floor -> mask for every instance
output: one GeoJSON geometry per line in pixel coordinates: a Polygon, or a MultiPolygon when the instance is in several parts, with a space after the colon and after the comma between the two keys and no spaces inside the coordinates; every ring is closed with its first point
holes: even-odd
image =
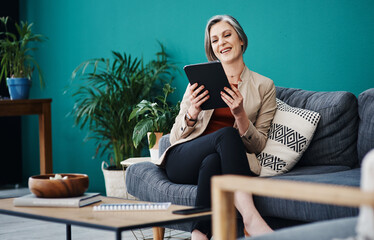
{"type": "MultiPolygon", "coordinates": [[[[0,240],[7,240],[25,239],[30,240],[48,240],[52,239],[56,240],[60,240],[66,239],[66,229],[64,224],[52,223],[38,220],[34,220],[0,214],[0,240]]],[[[115,235],[113,232],[102,230],[98,230],[82,227],[72,226],[72,239],[86,240],[107,239],[115,239],[115,235]]],[[[122,233],[122,239],[131,240],[143,240],[152,239],[152,231],[151,227],[146,229],[138,229],[131,231],[126,231],[122,233]]],[[[29,193],[29,189],[17,186],[0,186],[0,198],[16,197],[24,195],[29,193]]],[[[165,239],[190,239],[190,233],[168,229],[165,230],[165,239]]]]}

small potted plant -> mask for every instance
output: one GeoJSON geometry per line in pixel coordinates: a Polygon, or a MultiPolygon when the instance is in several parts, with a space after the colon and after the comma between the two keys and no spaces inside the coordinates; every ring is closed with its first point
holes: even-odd
{"type": "Polygon", "coordinates": [[[7,77],[7,84],[11,99],[28,99],[29,91],[31,84],[31,77],[36,66],[39,74],[39,79],[41,88],[44,88],[44,83],[41,70],[38,64],[34,58],[30,53],[36,50],[35,46],[30,48],[29,43],[36,42],[41,42],[45,39],[42,35],[33,33],[32,30],[33,23],[22,22],[19,24],[15,23],[15,27],[17,31],[17,35],[7,31],[8,17],[1,17],[0,22],[4,25],[5,31],[0,33],[0,51],[1,65],[0,82],[3,76],[7,77]]]}
{"type": "Polygon", "coordinates": [[[147,100],[143,100],[139,103],[136,106],[130,114],[129,121],[136,117],[137,123],[134,128],[132,137],[133,141],[135,147],[137,147],[145,136],[148,135],[148,140],[151,157],[152,160],[156,160],[158,157],[158,141],[162,136],[164,134],[169,133],[172,127],[180,108],[180,102],[170,106],[167,100],[169,94],[173,93],[175,89],[169,83],[164,85],[163,90],[163,96],[157,96],[155,102],[151,102],[147,100]]]}

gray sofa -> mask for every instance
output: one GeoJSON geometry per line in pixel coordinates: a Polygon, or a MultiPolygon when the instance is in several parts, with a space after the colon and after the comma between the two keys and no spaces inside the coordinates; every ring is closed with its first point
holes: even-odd
{"type": "MultiPolygon", "coordinates": [[[[374,88],[361,93],[358,98],[350,92],[317,92],[298,89],[276,87],[277,97],[291,106],[309,109],[321,113],[321,118],[310,146],[296,166],[288,173],[271,178],[299,181],[335,184],[353,186],[359,186],[360,180],[360,164],[365,154],[374,147],[374,88]]],[[[163,169],[147,162],[131,165],[126,172],[126,183],[128,192],[142,200],[160,202],[169,201],[175,204],[188,205],[194,206],[197,186],[176,184],[168,179],[163,169]]],[[[357,216],[359,210],[355,208],[342,207],[305,202],[262,197],[254,197],[255,204],[261,214],[269,224],[274,229],[306,223],[338,218],[357,216]]],[[[167,134],[160,141],[160,155],[170,144],[167,134]]],[[[190,230],[190,224],[181,224],[167,227],[186,231],[190,230]]],[[[238,228],[242,229],[239,221],[238,228]]],[[[237,232],[242,235],[242,230],[237,232]]]]}
{"type": "MultiPolygon", "coordinates": [[[[307,240],[327,240],[340,239],[342,240],[347,238],[356,236],[356,228],[358,217],[347,217],[343,218],[331,220],[327,220],[304,225],[281,229],[273,233],[259,236],[255,237],[247,238],[251,240],[300,240],[298,239],[307,240]]],[[[241,238],[244,240],[245,238],[241,238]]]]}

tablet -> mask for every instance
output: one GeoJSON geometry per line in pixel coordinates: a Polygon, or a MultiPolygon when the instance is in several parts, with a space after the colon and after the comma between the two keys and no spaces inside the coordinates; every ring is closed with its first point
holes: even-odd
{"type": "Polygon", "coordinates": [[[173,214],[188,215],[198,213],[204,212],[208,212],[211,211],[211,208],[205,207],[200,206],[202,207],[197,207],[189,208],[185,209],[177,210],[172,211],[173,214]]]}
{"type": "MultiPolygon", "coordinates": [[[[203,110],[214,109],[219,108],[228,107],[226,103],[222,100],[220,92],[224,90],[224,86],[225,87],[231,88],[223,68],[221,63],[217,61],[213,61],[215,62],[210,62],[197,64],[187,65],[183,68],[186,74],[191,85],[197,82],[199,86],[203,84],[209,93],[210,98],[200,106],[203,110]]],[[[203,90],[201,93],[205,91],[203,90]]]]}

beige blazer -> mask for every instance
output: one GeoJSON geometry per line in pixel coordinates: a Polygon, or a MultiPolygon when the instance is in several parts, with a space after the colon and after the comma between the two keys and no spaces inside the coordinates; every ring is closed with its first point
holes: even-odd
{"type": "MultiPolygon", "coordinates": [[[[276,93],[274,84],[272,80],[252,71],[245,67],[240,77],[242,81],[238,83],[238,88],[242,95],[244,100],[243,105],[248,117],[250,121],[250,125],[247,131],[241,137],[246,149],[249,163],[251,171],[259,176],[261,169],[260,164],[255,155],[259,153],[264,149],[267,139],[267,134],[276,110],[276,93]]],[[[185,117],[186,112],[191,104],[189,100],[189,93],[187,89],[181,103],[180,111],[171,130],[170,137],[171,145],[158,160],[153,163],[161,166],[165,164],[165,156],[170,149],[174,146],[199,137],[205,130],[209,122],[214,110],[204,110],[199,113],[196,124],[192,127],[188,127],[185,117]]],[[[233,128],[237,128],[237,124],[235,122],[233,128]]]]}

